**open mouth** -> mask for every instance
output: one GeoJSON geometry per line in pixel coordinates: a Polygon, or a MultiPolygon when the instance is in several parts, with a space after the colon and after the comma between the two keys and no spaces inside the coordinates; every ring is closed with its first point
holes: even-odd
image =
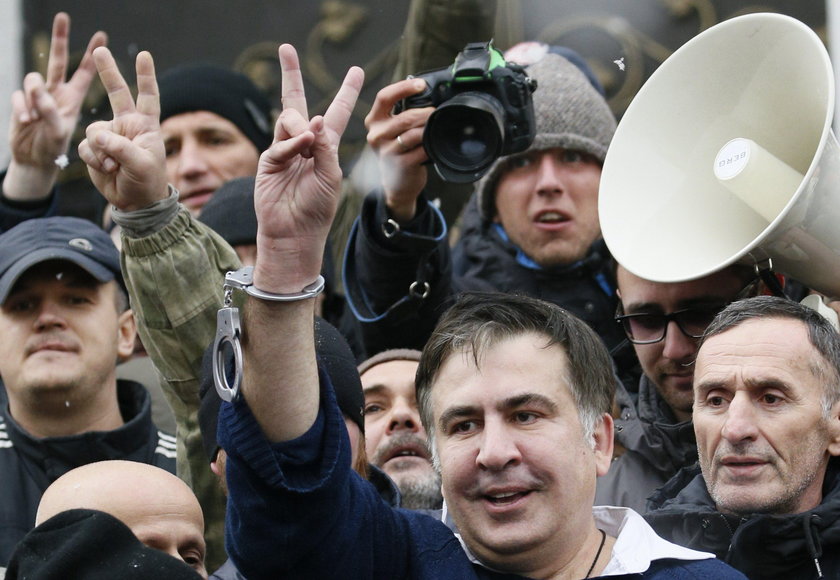
{"type": "Polygon", "coordinates": [[[531,493],[530,491],[518,491],[516,492],[508,492],[484,495],[485,500],[496,506],[506,506],[517,502],[531,493]]]}
{"type": "Polygon", "coordinates": [[[383,463],[393,460],[397,460],[407,458],[417,458],[426,461],[430,459],[428,451],[424,447],[413,444],[406,445],[398,446],[388,452],[384,459],[383,463]]]}
{"type": "Polygon", "coordinates": [[[557,224],[569,221],[568,217],[558,212],[552,211],[546,211],[538,214],[535,221],[542,224],[557,224]]]}

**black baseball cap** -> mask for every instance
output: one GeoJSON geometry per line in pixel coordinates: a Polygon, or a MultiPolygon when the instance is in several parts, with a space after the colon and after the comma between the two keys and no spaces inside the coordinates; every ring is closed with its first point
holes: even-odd
{"type": "Polygon", "coordinates": [[[49,260],[64,260],[76,264],[103,284],[115,279],[124,290],[125,285],[121,272],[119,252],[106,232],[88,220],[72,217],[50,217],[27,220],[0,235],[0,304],[4,303],[18,279],[33,266],[49,260]]]}

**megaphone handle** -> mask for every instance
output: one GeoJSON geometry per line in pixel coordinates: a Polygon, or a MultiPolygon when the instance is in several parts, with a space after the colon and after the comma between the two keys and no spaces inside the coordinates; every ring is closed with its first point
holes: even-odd
{"type": "Polygon", "coordinates": [[[767,288],[772,292],[774,296],[783,297],[787,297],[787,296],[781,283],[776,275],[772,270],[772,263],[768,258],[766,268],[756,262],[755,269],[757,274],[762,280],[767,288]]]}

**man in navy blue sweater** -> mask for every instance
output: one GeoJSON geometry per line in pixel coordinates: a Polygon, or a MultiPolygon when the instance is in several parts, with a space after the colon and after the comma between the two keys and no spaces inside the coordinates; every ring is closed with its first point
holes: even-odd
{"type": "MultiPolygon", "coordinates": [[[[362,70],[351,68],[326,115],[309,119],[298,58],[293,46],[282,45],[278,51],[283,72],[283,110],[275,128],[275,142],[262,156],[256,181],[255,204],[259,227],[254,271],[236,273],[246,297],[242,320],[243,373],[239,391],[221,408],[218,438],[228,455],[227,474],[229,493],[226,545],[238,569],[248,578],[574,578],[604,576],[661,578],[744,578],[708,554],[682,548],[658,538],[636,513],[623,508],[591,508],[597,475],[606,473],[612,453],[613,427],[609,412],[615,383],[610,357],[595,333],[565,310],[537,299],[494,294],[467,297],[445,316],[421,358],[417,384],[418,399],[450,514],[458,533],[427,515],[388,507],[373,487],[351,470],[349,438],[328,374],[319,371],[313,327],[314,299],[324,284],[319,276],[324,246],[336,206],[341,177],[336,150],[363,82],[362,70]]],[[[164,188],[145,185],[132,164],[148,162],[156,153],[146,147],[142,125],[129,122],[155,110],[154,70],[148,53],[137,58],[138,103],[127,103],[125,91],[113,90],[114,110],[122,110],[121,123],[89,129],[80,150],[100,191],[108,197],[129,196],[138,209],[154,201],[164,188]]],[[[116,73],[105,50],[93,52],[104,84],[113,87],[116,73]]]]}

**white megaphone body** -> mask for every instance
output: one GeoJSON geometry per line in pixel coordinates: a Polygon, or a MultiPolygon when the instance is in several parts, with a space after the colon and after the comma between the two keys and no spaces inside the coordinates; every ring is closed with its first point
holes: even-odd
{"type": "Polygon", "coordinates": [[[769,266],[829,296],[840,297],[840,147],[831,129],[835,101],[833,68],[823,42],[809,27],[791,17],[763,12],[734,18],[708,29],[681,47],[654,72],[630,105],[619,124],[604,162],[599,197],[599,212],[604,239],[617,261],[639,277],[660,282],[680,282],[705,276],[737,262],[769,266]]]}

